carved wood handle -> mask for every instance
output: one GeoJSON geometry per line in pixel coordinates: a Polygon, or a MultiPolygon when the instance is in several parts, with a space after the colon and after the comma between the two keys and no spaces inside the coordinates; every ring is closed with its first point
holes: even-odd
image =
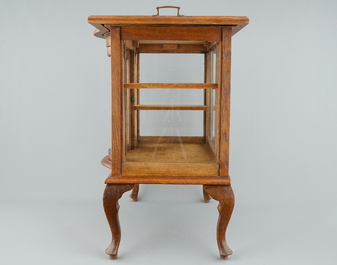
{"type": "Polygon", "coordinates": [[[157,11],[157,14],[153,16],[159,16],[159,9],[164,8],[177,8],[177,16],[184,16],[179,14],[180,8],[181,7],[175,6],[159,6],[161,7],[156,7],[157,11]]]}

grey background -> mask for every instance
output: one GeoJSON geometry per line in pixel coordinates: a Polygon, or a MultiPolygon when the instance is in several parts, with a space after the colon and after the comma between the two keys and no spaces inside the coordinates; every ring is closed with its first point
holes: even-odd
{"type": "Polygon", "coordinates": [[[304,1],[139,1],[1,1],[0,6],[0,199],[0,264],[96,264],[100,263],[139,264],[209,264],[224,263],[251,264],[335,264],[336,211],[337,109],[336,72],[337,48],[337,2],[324,0],[304,1]],[[104,252],[110,240],[110,233],[101,205],[104,180],[109,171],[99,164],[110,145],[110,61],[106,56],[105,41],[91,36],[94,28],[86,22],[87,16],[97,14],[132,15],[153,15],[156,7],[167,4],[181,6],[181,13],[187,15],[244,15],[250,17],[250,24],[233,37],[232,70],[230,173],[236,198],[236,206],[228,231],[227,239],[235,254],[226,262],[219,260],[215,237],[215,228],[217,216],[216,203],[202,204],[201,186],[175,186],[141,185],[139,202],[133,204],[125,194],[121,201],[120,217],[122,228],[122,239],[118,261],[110,261],[104,252]]]}

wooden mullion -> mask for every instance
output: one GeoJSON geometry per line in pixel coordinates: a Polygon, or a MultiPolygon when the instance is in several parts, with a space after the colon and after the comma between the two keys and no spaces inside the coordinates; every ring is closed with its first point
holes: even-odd
{"type": "Polygon", "coordinates": [[[216,79],[215,81],[218,85],[218,89],[215,90],[215,129],[214,138],[215,152],[216,160],[219,161],[219,120],[220,122],[219,113],[219,95],[221,80],[220,82],[221,70],[221,50],[219,46],[220,45],[216,45],[217,56],[216,57],[216,69],[214,69],[216,72],[216,79]]]}
{"type": "MultiPolygon", "coordinates": [[[[205,117],[205,121],[206,141],[209,142],[210,140],[210,136],[211,130],[210,132],[211,127],[211,123],[210,114],[212,107],[210,104],[210,99],[211,93],[210,95],[211,90],[209,89],[205,89],[205,105],[206,105],[208,109],[206,112],[205,117]]],[[[211,67],[212,69],[211,60],[211,52],[207,52],[209,53],[205,54],[205,83],[211,83],[211,67]]]]}
{"type": "MultiPolygon", "coordinates": [[[[209,99],[208,105],[209,103],[209,110],[208,114],[209,120],[209,137],[208,142],[213,152],[215,152],[215,150],[214,143],[212,138],[213,124],[213,91],[211,88],[208,92],[209,94],[208,101],[209,99]]],[[[211,83],[213,83],[213,54],[211,50],[209,53],[209,62],[208,60],[209,68],[209,72],[208,81],[211,83]]]]}
{"type": "MultiPolygon", "coordinates": [[[[130,92],[130,113],[131,115],[130,120],[131,118],[130,124],[131,149],[135,149],[137,142],[137,112],[134,108],[136,104],[135,102],[136,100],[136,93],[135,89],[131,89],[130,92]]],[[[130,51],[130,83],[134,83],[136,79],[136,56],[134,51],[130,51]]]]}
{"type": "MultiPolygon", "coordinates": [[[[204,89],[203,98],[203,103],[205,106],[206,104],[207,110],[203,112],[203,133],[204,141],[206,144],[207,140],[207,112],[208,109],[207,104],[207,91],[208,90],[204,89]]],[[[204,56],[204,83],[208,82],[207,81],[207,70],[206,63],[207,53],[205,53],[204,56]]]]}
{"type": "Polygon", "coordinates": [[[230,122],[230,101],[231,79],[231,41],[232,31],[231,27],[223,27],[222,30],[221,53],[221,84],[219,94],[220,115],[220,119],[219,126],[220,124],[219,147],[219,156],[220,172],[220,176],[228,176],[229,170],[229,144],[230,122]]]}
{"type": "MultiPolygon", "coordinates": [[[[207,89],[206,92],[206,104],[208,108],[208,110],[206,113],[206,139],[208,143],[212,146],[211,142],[212,126],[212,107],[213,109],[212,102],[212,89],[207,89]]],[[[206,83],[211,84],[212,82],[212,76],[213,72],[212,67],[213,69],[212,60],[212,54],[210,50],[206,55],[206,83]]]]}
{"type": "MultiPolygon", "coordinates": [[[[135,78],[135,83],[139,83],[140,81],[140,54],[137,50],[136,55],[135,69],[136,71],[135,78]]],[[[136,128],[137,132],[136,131],[137,141],[140,134],[140,113],[138,110],[136,115],[137,119],[137,124],[136,128]]],[[[140,91],[139,89],[135,89],[136,93],[135,94],[135,104],[139,105],[140,103],[140,91]]]]}
{"type": "MultiPolygon", "coordinates": [[[[131,101],[131,89],[127,89],[129,90],[126,90],[126,96],[125,100],[126,106],[126,111],[125,115],[126,121],[126,135],[125,133],[126,141],[126,151],[131,150],[131,143],[132,127],[131,123],[132,119],[132,113],[133,109],[131,101]]],[[[131,81],[131,50],[126,48],[125,46],[126,60],[126,65],[125,63],[126,69],[125,68],[126,73],[126,83],[130,83],[131,81]]]]}
{"type": "Polygon", "coordinates": [[[111,174],[115,176],[121,175],[121,167],[123,148],[122,136],[123,126],[123,121],[122,100],[123,96],[122,81],[122,53],[121,49],[122,47],[120,39],[120,27],[111,27],[111,35],[110,33],[111,41],[111,126],[112,124],[111,131],[112,138],[111,141],[112,159],[111,174]]]}
{"type": "MultiPolygon", "coordinates": [[[[126,99],[128,98],[128,94],[129,90],[125,89],[122,94],[123,96],[122,100],[123,108],[123,122],[122,139],[123,147],[122,162],[126,161],[126,156],[127,146],[128,136],[127,138],[128,132],[128,103],[126,99]]],[[[122,66],[122,88],[126,82],[127,84],[127,65],[126,67],[127,60],[126,45],[122,41],[121,45],[122,47],[122,59],[123,57],[122,66]]]]}

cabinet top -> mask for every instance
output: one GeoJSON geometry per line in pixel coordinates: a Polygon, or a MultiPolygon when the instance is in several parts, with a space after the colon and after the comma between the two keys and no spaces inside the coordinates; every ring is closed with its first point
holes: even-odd
{"type": "Polygon", "coordinates": [[[94,24],[98,23],[103,24],[107,24],[113,26],[120,26],[127,25],[125,26],[136,25],[193,25],[214,26],[231,25],[235,26],[249,23],[248,17],[244,16],[155,16],[122,16],[100,15],[95,15],[87,17],[90,24],[94,24]]]}
{"type": "Polygon", "coordinates": [[[94,35],[97,37],[103,38],[106,33],[110,31],[109,28],[112,26],[233,26],[233,35],[236,33],[249,23],[248,17],[244,16],[155,16],[122,16],[100,15],[94,15],[88,17],[88,22],[97,28],[94,35]]]}

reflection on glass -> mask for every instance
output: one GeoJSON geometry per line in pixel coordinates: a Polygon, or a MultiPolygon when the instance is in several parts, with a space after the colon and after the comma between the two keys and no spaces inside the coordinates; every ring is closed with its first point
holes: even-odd
{"type": "MultiPolygon", "coordinates": [[[[205,89],[185,88],[167,88],[163,85],[163,88],[130,88],[124,89],[124,104],[123,108],[124,140],[125,151],[123,161],[130,162],[173,163],[217,163],[216,154],[216,110],[218,89],[210,88],[205,89]]],[[[204,54],[143,54],[137,57],[134,52],[126,48],[123,52],[124,58],[124,83],[217,83],[217,43],[210,43],[204,54]],[[136,73],[140,73],[140,79],[136,73]]]]}
{"type": "Polygon", "coordinates": [[[140,112],[140,136],[157,136],[161,135],[166,136],[196,136],[203,137],[203,111],[190,111],[168,110],[145,110],[140,112]]]}

